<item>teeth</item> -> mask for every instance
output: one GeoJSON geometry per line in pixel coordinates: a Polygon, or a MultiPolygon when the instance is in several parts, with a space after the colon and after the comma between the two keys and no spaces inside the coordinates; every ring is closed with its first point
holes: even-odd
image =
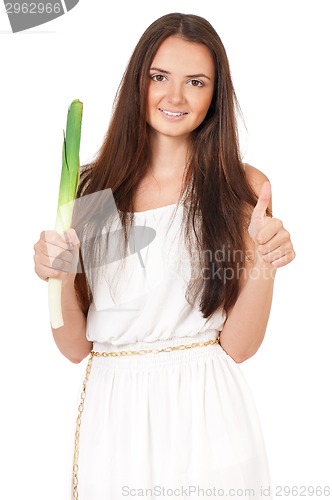
{"type": "Polygon", "coordinates": [[[161,109],[162,112],[169,116],[175,116],[173,117],[179,116],[181,116],[187,113],[181,112],[172,112],[161,109]]]}

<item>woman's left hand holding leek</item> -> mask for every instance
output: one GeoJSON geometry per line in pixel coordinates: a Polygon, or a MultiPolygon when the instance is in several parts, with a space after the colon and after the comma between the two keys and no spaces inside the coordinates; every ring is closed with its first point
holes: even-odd
{"type": "Polygon", "coordinates": [[[42,231],[39,240],[34,246],[35,254],[34,258],[36,274],[42,279],[47,281],[50,278],[56,278],[62,280],[63,283],[70,281],[74,284],[79,257],[79,251],[80,243],[75,230],[71,228],[61,236],[56,230],[50,230],[42,231]]]}

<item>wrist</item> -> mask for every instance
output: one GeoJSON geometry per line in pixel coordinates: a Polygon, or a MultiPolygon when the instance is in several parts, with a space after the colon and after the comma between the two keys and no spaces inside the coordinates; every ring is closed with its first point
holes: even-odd
{"type": "Polygon", "coordinates": [[[62,288],[67,290],[74,289],[75,287],[74,282],[75,284],[75,276],[77,275],[70,274],[69,276],[62,280],[62,288]]]}
{"type": "Polygon", "coordinates": [[[269,262],[264,259],[262,253],[261,255],[256,249],[250,256],[246,255],[246,260],[251,264],[249,272],[251,276],[256,276],[256,280],[259,277],[268,278],[274,278],[276,273],[277,269],[273,264],[269,262]]]}

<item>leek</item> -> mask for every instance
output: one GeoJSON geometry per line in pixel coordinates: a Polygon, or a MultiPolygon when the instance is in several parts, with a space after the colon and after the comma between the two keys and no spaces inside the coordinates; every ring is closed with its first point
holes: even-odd
{"type": "MultiPolygon", "coordinates": [[[[55,230],[62,236],[71,226],[74,203],[76,196],[80,173],[79,154],[83,105],[77,98],[71,104],[68,110],[66,129],[66,135],[63,131],[64,135],[62,153],[62,166],[55,230]]],[[[58,328],[64,325],[63,320],[61,302],[62,280],[55,278],[49,278],[48,283],[48,298],[50,319],[52,328],[58,328]]]]}

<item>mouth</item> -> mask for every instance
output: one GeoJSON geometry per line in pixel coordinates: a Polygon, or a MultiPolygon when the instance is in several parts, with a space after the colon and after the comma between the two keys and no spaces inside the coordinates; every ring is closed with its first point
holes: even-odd
{"type": "Polygon", "coordinates": [[[159,111],[163,114],[169,117],[176,118],[178,118],[186,115],[189,113],[185,112],[177,111],[178,112],[162,109],[163,108],[158,108],[159,111]]]}

